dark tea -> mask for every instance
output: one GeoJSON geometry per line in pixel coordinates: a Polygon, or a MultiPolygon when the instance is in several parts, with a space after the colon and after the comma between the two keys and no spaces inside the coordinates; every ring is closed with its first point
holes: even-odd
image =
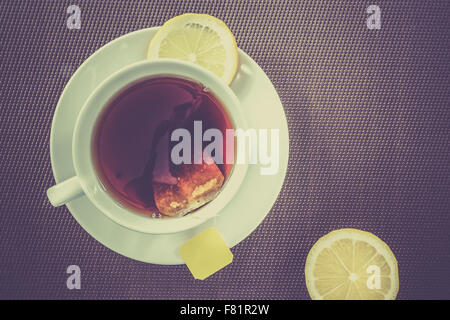
{"type": "Polygon", "coordinates": [[[121,90],[110,100],[97,121],[92,147],[95,166],[101,183],[120,204],[135,211],[149,216],[172,215],[185,212],[187,207],[195,208],[204,203],[197,199],[191,199],[183,196],[188,190],[193,194],[205,186],[214,184],[218,190],[230,173],[232,165],[226,164],[209,165],[203,164],[174,164],[171,160],[170,153],[174,143],[170,138],[174,129],[184,128],[193,134],[194,121],[201,121],[203,129],[215,128],[220,130],[225,138],[225,130],[233,128],[231,121],[220,101],[201,84],[187,79],[169,76],[160,76],[140,80],[121,90]],[[194,185],[199,181],[204,181],[204,186],[194,185]],[[192,206],[189,201],[195,202],[197,206],[192,206]]]}

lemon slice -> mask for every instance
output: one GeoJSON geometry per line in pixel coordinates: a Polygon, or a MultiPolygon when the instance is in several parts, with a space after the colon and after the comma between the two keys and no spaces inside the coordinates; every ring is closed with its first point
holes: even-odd
{"type": "Polygon", "coordinates": [[[399,286],[397,261],[394,255],[386,243],[371,233],[354,229],[339,229],[331,232],[319,239],[310,250],[305,265],[305,273],[307,289],[312,299],[351,300],[376,300],[383,299],[390,300],[396,298],[399,286]]]}
{"type": "Polygon", "coordinates": [[[224,81],[225,83],[230,84],[236,73],[238,65],[238,54],[236,42],[234,36],[224,22],[212,16],[205,14],[198,14],[188,13],[173,18],[164,23],[151,41],[148,50],[147,59],[168,58],[173,58],[192,62],[201,66],[211,71],[224,81]]]}

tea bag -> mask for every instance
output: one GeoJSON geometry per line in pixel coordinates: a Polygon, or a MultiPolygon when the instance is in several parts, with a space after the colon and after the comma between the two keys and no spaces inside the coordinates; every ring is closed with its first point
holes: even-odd
{"type": "Polygon", "coordinates": [[[128,182],[125,188],[126,193],[136,196],[142,203],[143,205],[150,206],[154,205],[154,199],[152,183],[168,185],[175,185],[179,182],[172,172],[172,167],[170,159],[170,134],[176,128],[183,127],[185,122],[189,121],[190,117],[201,101],[201,99],[193,96],[191,101],[175,106],[172,114],[158,125],[153,135],[153,139],[149,141],[150,151],[143,173],[139,176],[128,182]]]}
{"type": "Polygon", "coordinates": [[[177,184],[173,185],[153,182],[154,200],[159,211],[164,214],[170,216],[184,215],[200,207],[215,198],[221,188],[224,181],[224,176],[216,164],[211,161],[210,163],[194,164],[183,164],[176,167],[177,184]]]}
{"type": "MultiPolygon", "coordinates": [[[[169,133],[178,128],[187,128],[193,124],[192,115],[201,103],[201,96],[194,95],[189,103],[182,104],[174,108],[174,112],[168,122],[166,133],[159,141],[155,149],[156,153],[156,159],[153,171],[152,183],[154,199],[157,208],[162,214],[170,216],[182,216],[202,206],[213,199],[219,191],[224,181],[224,177],[219,168],[212,159],[203,159],[202,164],[189,164],[171,165],[170,156],[170,149],[169,133]],[[176,181],[171,177],[176,176],[176,181]]],[[[203,158],[203,151],[199,149],[200,154],[195,154],[191,153],[194,159],[196,155],[201,159],[203,158]]]]}

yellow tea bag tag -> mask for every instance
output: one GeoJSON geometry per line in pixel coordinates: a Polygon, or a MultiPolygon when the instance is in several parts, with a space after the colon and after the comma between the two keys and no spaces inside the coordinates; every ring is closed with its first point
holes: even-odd
{"type": "Polygon", "coordinates": [[[216,228],[208,228],[183,244],[180,250],[180,254],[195,279],[203,280],[210,276],[232,262],[233,258],[233,254],[232,253],[216,228]]]}

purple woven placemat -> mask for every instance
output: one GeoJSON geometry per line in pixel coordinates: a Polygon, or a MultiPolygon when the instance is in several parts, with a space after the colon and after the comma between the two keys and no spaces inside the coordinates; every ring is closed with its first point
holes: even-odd
{"type": "Polygon", "coordinates": [[[450,27],[450,5],[448,1],[239,1],[63,1],[16,1],[1,1],[1,109],[0,298],[80,299],[85,298],[221,299],[308,299],[303,273],[305,258],[310,248],[319,237],[334,229],[345,227],[359,228],[375,233],[389,244],[398,259],[400,276],[399,299],[450,298],[450,27]],[[287,177],[279,198],[264,222],[244,241],[233,248],[234,263],[205,281],[195,281],[185,266],[160,266],[137,262],[110,251],[87,234],[76,222],[65,207],[55,209],[47,202],[45,190],[54,183],[49,157],[49,138],[53,114],[59,97],[71,75],[82,62],[101,46],[128,32],[162,24],[165,20],[185,12],[209,13],[223,19],[235,34],[239,46],[258,62],[272,80],[284,105],[290,131],[290,159],[287,177]],[[369,30],[366,25],[366,8],[371,4],[378,4],[383,12],[381,30],[369,30]],[[66,268],[74,263],[82,269],[82,290],[68,290],[66,268]],[[77,4],[81,10],[81,29],[69,30],[66,26],[67,6],[77,4]]]}

